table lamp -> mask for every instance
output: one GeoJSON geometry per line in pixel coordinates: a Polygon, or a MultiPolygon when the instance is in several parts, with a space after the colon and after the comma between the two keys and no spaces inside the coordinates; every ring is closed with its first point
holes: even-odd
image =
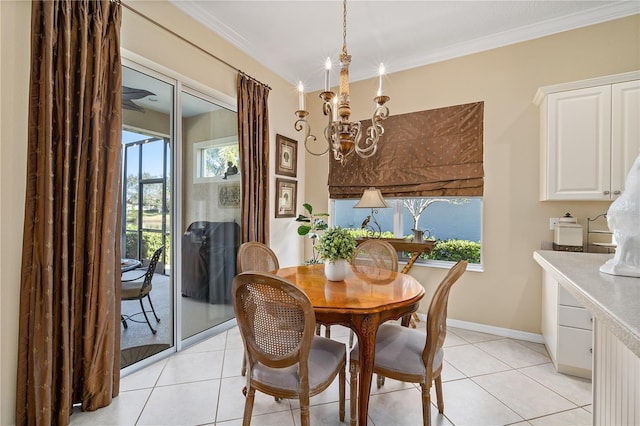
{"type": "Polygon", "coordinates": [[[368,229],[371,233],[372,238],[381,238],[381,228],[374,215],[378,213],[378,208],[385,208],[389,207],[385,201],[379,189],[371,187],[365,190],[360,200],[354,206],[354,208],[371,208],[371,214],[363,222],[361,226],[362,229],[368,229]]]}

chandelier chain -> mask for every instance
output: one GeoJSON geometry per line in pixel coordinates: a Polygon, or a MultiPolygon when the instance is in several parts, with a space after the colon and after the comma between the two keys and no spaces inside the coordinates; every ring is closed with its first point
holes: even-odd
{"type": "Polygon", "coordinates": [[[347,52],[346,36],[347,30],[347,0],[344,0],[343,3],[343,45],[342,51],[346,56],[347,52]]]}

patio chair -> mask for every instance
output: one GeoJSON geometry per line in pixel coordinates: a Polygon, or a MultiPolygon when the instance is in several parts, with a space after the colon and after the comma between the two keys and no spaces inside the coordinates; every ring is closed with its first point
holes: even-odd
{"type": "MultiPolygon", "coordinates": [[[[152,281],[158,261],[163,251],[164,246],[160,246],[154,253],[148,265],[145,273],[135,278],[125,280],[121,280],[122,284],[121,291],[121,301],[125,301],[138,300],[140,304],[144,317],[152,333],[156,334],[157,330],[153,328],[150,322],[142,300],[147,298],[153,314],[158,324],[160,320],[157,315],[154,308],[150,297],[150,293],[152,289],[152,281]]],[[[140,313],[130,315],[121,315],[121,321],[125,329],[128,329],[127,321],[142,322],[131,317],[140,313]]]]}

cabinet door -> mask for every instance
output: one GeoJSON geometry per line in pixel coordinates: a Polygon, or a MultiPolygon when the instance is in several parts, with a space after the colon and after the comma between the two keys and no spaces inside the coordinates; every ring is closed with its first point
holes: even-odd
{"type": "Polygon", "coordinates": [[[602,200],[610,198],[611,89],[611,85],[607,85],[550,94],[548,98],[548,135],[547,160],[548,164],[547,199],[552,200],[602,200]]]}
{"type": "Polygon", "coordinates": [[[617,198],[623,190],[627,175],[637,157],[640,153],[640,81],[636,80],[612,85],[612,114],[611,185],[612,197],[617,198]]]}

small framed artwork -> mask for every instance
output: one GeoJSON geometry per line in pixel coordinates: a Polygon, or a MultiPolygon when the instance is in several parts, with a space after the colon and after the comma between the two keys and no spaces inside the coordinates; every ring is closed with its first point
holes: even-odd
{"type": "Polygon", "coordinates": [[[276,193],[275,218],[296,217],[297,189],[297,181],[285,179],[276,178],[276,193]]]}
{"type": "Polygon", "coordinates": [[[218,206],[221,208],[240,208],[240,183],[231,183],[229,184],[220,184],[218,187],[218,206]]]}
{"type": "Polygon", "coordinates": [[[278,134],[276,136],[276,174],[293,177],[296,177],[297,173],[297,141],[291,139],[278,134]]]}

